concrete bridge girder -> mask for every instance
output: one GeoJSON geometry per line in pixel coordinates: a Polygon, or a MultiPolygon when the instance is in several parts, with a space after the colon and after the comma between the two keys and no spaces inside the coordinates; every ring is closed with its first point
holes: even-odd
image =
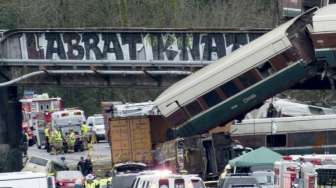
{"type": "MultiPolygon", "coordinates": [[[[85,87],[89,86],[96,87],[100,86],[105,87],[160,87],[167,87],[186,76],[192,73],[191,71],[183,70],[150,70],[132,68],[134,69],[124,69],[114,68],[110,69],[106,68],[87,68],[77,67],[76,69],[68,68],[48,69],[48,67],[41,68],[33,67],[13,67],[9,69],[10,79],[15,81],[15,78],[19,78],[25,75],[32,75],[32,77],[27,77],[26,79],[18,80],[14,84],[19,86],[40,85],[52,85],[75,86],[85,87]]],[[[5,85],[0,83],[0,87],[5,85]]]]}

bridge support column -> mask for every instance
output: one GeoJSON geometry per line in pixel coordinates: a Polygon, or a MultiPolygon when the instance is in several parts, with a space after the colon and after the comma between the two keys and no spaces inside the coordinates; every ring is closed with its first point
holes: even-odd
{"type": "Polygon", "coordinates": [[[20,143],[22,139],[21,123],[22,123],[21,105],[19,102],[17,94],[17,86],[11,86],[7,87],[0,88],[0,172],[19,171],[22,167],[22,153],[20,149],[20,143]]]}

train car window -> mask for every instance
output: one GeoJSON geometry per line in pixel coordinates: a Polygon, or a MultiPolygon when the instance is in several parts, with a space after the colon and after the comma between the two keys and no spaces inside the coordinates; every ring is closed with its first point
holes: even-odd
{"type": "Polygon", "coordinates": [[[275,73],[275,72],[270,63],[271,62],[266,62],[262,64],[257,67],[257,69],[263,78],[266,78],[272,74],[275,73]]]}
{"type": "Polygon", "coordinates": [[[159,188],[169,188],[169,180],[167,179],[160,179],[159,182],[159,188]]]}
{"type": "Polygon", "coordinates": [[[173,125],[178,125],[183,123],[188,120],[188,117],[184,110],[185,109],[180,108],[182,109],[180,109],[172,114],[172,115],[169,116],[168,119],[173,125]]]}
{"type": "Polygon", "coordinates": [[[173,187],[178,188],[185,188],[185,184],[184,179],[175,179],[175,183],[174,181],[175,186],[173,187]]]}
{"type": "Polygon", "coordinates": [[[292,49],[287,50],[283,53],[282,54],[286,60],[287,64],[291,64],[293,62],[297,61],[298,58],[299,60],[299,55],[296,50],[293,49],[295,48],[290,48],[292,49]]]}
{"type": "Polygon", "coordinates": [[[280,134],[276,135],[267,135],[266,140],[267,147],[285,147],[287,142],[287,135],[283,134],[280,134]]]}
{"type": "Polygon", "coordinates": [[[221,98],[223,100],[227,99],[227,97],[224,92],[220,89],[220,87],[219,87],[217,88],[216,89],[216,90],[218,94],[221,98]]]}
{"type": "Polygon", "coordinates": [[[191,116],[197,115],[198,113],[202,112],[202,109],[199,103],[197,102],[199,101],[195,101],[191,103],[186,106],[186,108],[188,112],[191,116]]]}
{"type": "Polygon", "coordinates": [[[285,56],[281,55],[279,55],[274,57],[270,60],[273,67],[274,67],[276,71],[280,71],[281,70],[287,66],[287,58],[286,60],[285,56]]]}
{"type": "Polygon", "coordinates": [[[197,99],[197,100],[201,106],[202,109],[205,110],[208,108],[203,98],[202,97],[202,96],[197,99]]]}
{"type": "Polygon", "coordinates": [[[230,81],[226,83],[221,86],[220,87],[223,92],[226,96],[230,97],[234,95],[240,91],[237,86],[232,82],[234,81],[230,81]]]}
{"type": "Polygon", "coordinates": [[[323,109],[315,107],[310,106],[308,107],[310,112],[315,115],[324,115],[325,114],[323,110],[323,109]]]}
{"type": "Polygon", "coordinates": [[[209,108],[217,104],[222,101],[222,100],[216,91],[217,90],[214,90],[204,95],[203,98],[204,99],[206,103],[209,108]]]}
{"type": "Polygon", "coordinates": [[[253,74],[251,70],[238,77],[243,86],[246,88],[256,83],[257,81],[258,83],[258,80],[254,74],[253,74]]]}

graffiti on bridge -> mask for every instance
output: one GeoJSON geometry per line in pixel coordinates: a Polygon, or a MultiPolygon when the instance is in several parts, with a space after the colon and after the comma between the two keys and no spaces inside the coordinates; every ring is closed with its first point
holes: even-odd
{"type": "Polygon", "coordinates": [[[231,53],[231,52],[248,43],[263,34],[261,33],[177,33],[155,33],[127,32],[123,33],[109,32],[47,32],[43,33],[23,33],[19,38],[21,50],[21,59],[41,59],[64,60],[120,60],[134,60],[149,61],[154,60],[177,61],[212,61],[231,53]]]}

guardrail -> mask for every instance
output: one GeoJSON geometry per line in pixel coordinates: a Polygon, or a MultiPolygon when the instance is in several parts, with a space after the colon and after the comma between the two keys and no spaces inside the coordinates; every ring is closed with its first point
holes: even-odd
{"type": "Polygon", "coordinates": [[[33,59],[35,60],[30,59],[24,60],[26,59],[0,59],[0,65],[5,66],[62,66],[100,66],[123,67],[132,67],[136,66],[147,67],[151,67],[155,66],[160,67],[202,67],[209,64],[214,61],[171,61],[151,60],[147,61],[143,60],[90,60],[57,60],[45,59],[41,60],[33,59]]]}

